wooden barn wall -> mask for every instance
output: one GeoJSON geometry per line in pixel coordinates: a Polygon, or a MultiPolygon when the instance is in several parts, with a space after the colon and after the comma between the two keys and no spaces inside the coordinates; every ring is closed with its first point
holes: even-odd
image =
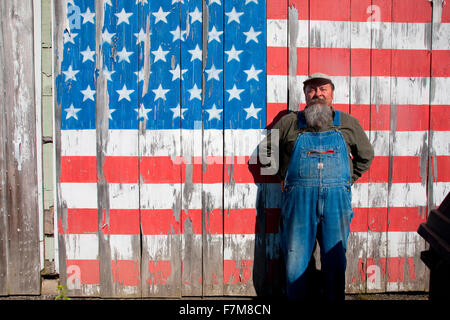
{"type": "Polygon", "coordinates": [[[0,6],[0,187],[0,295],[40,294],[40,266],[39,217],[38,196],[36,119],[34,59],[34,40],[33,1],[1,1],[0,6]]]}
{"type": "Polygon", "coordinates": [[[301,84],[308,74],[321,71],[333,77],[336,87],[334,106],[357,117],[373,144],[376,156],[371,168],[352,188],[354,212],[347,256],[347,289],[348,293],[428,290],[428,270],[419,258],[427,243],[416,233],[418,225],[426,220],[429,210],[439,204],[450,190],[450,158],[449,65],[450,5],[442,1],[414,0],[200,0],[169,1],[144,0],[54,0],[55,126],[59,268],[61,278],[72,296],[131,297],[242,296],[279,294],[283,286],[278,234],[281,194],[278,180],[261,172],[257,164],[258,146],[268,129],[287,111],[305,107],[301,84]]]}

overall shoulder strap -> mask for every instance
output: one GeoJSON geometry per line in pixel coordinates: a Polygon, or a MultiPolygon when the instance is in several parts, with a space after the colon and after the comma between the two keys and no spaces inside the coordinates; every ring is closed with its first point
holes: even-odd
{"type": "Polygon", "coordinates": [[[305,129],[307,128],[305,116],[304,114],[304,110],[303,110],[299,112],[298,111],[297,117],[298,123],[298,127],[300,130],[305,129]]]}
{"type": "Polygon", "coordinates": [[[341,112],[337,110],[334,111],[335,113],[333,121],[333,125],[337,127],[341,125],[341,112]]]}

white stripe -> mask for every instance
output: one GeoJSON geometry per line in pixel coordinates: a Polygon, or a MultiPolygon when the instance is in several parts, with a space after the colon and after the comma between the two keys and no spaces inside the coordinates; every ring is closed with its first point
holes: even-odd
{"type": "Polygon", "coordinates": [[[254,254],[255,234],[225,234],[223,238],[224,240],[224,260],[254,260],[254,254]]]}
{"type": "Polygon", "coordinates": [[[425,250],[425,240],[416,232],[388,232],[387,236],[388,244],[388,257],[412,257],[417,255],[420,251],[425,250]]]}
{"type": "MultiPolygon", "coordinates": [[[[427,149],[428,139],[428,131],[397,131],[393,133],[390,131],[366,131],[370,141],[374,149],[375,156],[422,156],[423,151],[427,149]],[[392,137],[392,152],[390,155],[390,140],[392,137]]],[[[438,146],[438,151],[443,151],[438,146]]]]}
{"type": "MultiPolygon", "coordinates": [[[[355,183],[352,188],[352,207],[413,207],[426,205],[426,186],[419,183],[392,183],[389,195],[388,194],[388,183],[355,183]]],[[[265,193],[266,208],[278,208],[280,204],[280,187],[278,183],[269,184],[241,183],[224,184],[224,199],[225,209],[246,208],[256,208],[258,199],[265,193]]],[[[142,184],[141,189],[141,209],[173,209],[176,204],[181,202],[181,184],[142,184]]],[[[97,208],[97,189],[95,183],[62,183],[61,187],[63,195],[63,201],[68,208],[97,208]]],[[[139,208],[137,197],[138,184],[110,184],[110,209],[135,209],[139,208]],[[113,193],[118,189],[121,193],[113,193]]],[[[202,209],[201,189],[208,194],[209,205],[214,208],[221,208],[222,202],[222,183],[214,184],[193,184],[192,197],[183,205],[191,209],[202,209]]],[[[434,195],[436,200],[441,200],[450,189],[450,182],[435,182],[434,187],[434,195]]]]}
{"type": "MultiPolygon", "coordinates": [[[[340,21],[310,20],[310,47],[327,48],[348,48],[369,49],[373,48],[382,49],[404,49],[429,50],[431,42],[429,38],[430,30],[430,23],[368,22],[340,21]],[[373,34],[373,44],[370,43],[370,34],[373,34]]],[[[267,45],[270,47],[287,47],[288,43],[288,20],[282,19],[269,19],[267,22],[267,45]]],[[[298,33],[296,47],[308,48],[308,21],[301,19],[298,23],[298,33]]],[[[450,28],[444,23],[440,31],[441,36],[435,47],[435,43],[433,41],[433,49],[441,48],[448,49],[448,44],[444,41],[449,37],[443,37],[446,35],[445,31],[450,28]]]]}
{"type": "Polygon", "coordinates": [[[354,208],[375,207],[409,207],[426,206],[427,200],[426,185],[422,185],[421,183],[392,183],[390,191],[388,189],[390,184],[382,182],[384,183],[357,183],[352,186],[352,205],[354,208]]]}
{"type": "MultiPolygon", "coordinates": [[[[448,91],[450,87],[450,77],[435,77],[431,78],[431,105],[449,105],[450,103],[450,99],[449,91],[448,91]]],[[[448,34],[447,36],[447,40],[449,38],[448,34]]],[[[450,33],[450,29],[449,27],[449,31],[450,33]]]]}
{"type": "Polygon", "coordinates": [[[450,50],[450,43],[449,39],[450,29],[450,23],[434,23],[433,26],[433,31],[432,33],[433,37],[432,41],[432,46],[433,50],[450,50]]]}
{"type": "Polygon", "coordinates": [[[140,242],[140,235],[134,235],[110,234],[105,236],[109,241],[111,252],[111,256],[112,260],[135,260],[139,259],[140,253],[140,248],[139,250],[140,242]]]}
{"type": "MultiPolygon", "coordinates": [[[[63,203],[69,208],[98,208],[97,197],[97,183],[61,183],[61,194],[63,203]]],[[[112,183],[108,184],[109,192],[109,209],[139,209],[139,184],[116,184],[112,183]]]]}
{"type": "Polygon", "coordinates": [[[61,130],[61,156],[96,156],[96,130],[61,130]]]}
{"type": "Polygon", "coordinates": [[[433,183],[433,193],[432,195],[433,199],[433,203],[435,206],[439,206],[445,198],[450,191],[450,182],[435,182],[437,183],[433,183]]]}
{"type": "Polygon", "coordinates": [[[75,260],[95,260],[99,259],[99,243],[97,234],[65,234],[63,235],[65,242],[66,259],[70,260],[74,259],[75,260]]]}
{"type": "MultiPolygon", "coordinates": [[[[141,209],[173,209],[176,205],[182,201],[181,184],[141,184],[141,209]]],[[[192,184],[191,196],[189,199],[183,194],[184,203],[183,206],[190,209],[202,209],[202,191],[208,195],[208,204],[210,208],[221,208],[222,204],[222,186],[221,182],[216,184],[192,184]]]]}
{"type": "MultiPolygon", "coordinates": [[[[430,83],[430,79],[426,77],[371,77],[367,76],[355,77],[343,76],[331,76],[335,85],[335,93],[333,102],[336,104],[347,104],[351,101],[354,104],[368,104],[371,96],[359,94],[363,92],[367,93],[371,92],[370,87],[372,81],[372,96],[374,101],[378,104],[389,104],[428,105],[430,101],[429,89],[430,83]],[[358,88],[359,92],[353,92],[350,98],[350,80],[352,88],[358,88]]],[[[287,84],[288,76],[284,75],[267,75],[267,82],[268,86],[267,93],[267,97],[268,103],[287,103],[287,84]]],[[[302,87],[302,83],[306,79],[306,75],[298,75],[294,81],[295,85],[302,87]]],[[[300,103],[306,102],[303,93],[300,98],[300,103]]],[[[444,102],[438,100],[439,104],[444,102]]]]}
{"type": "Polygon", "coordinates": [[[262,129],[234,129],[232,130],[225,130],[225,135],[224,139],[225,143],[225,156],[252,156],[256,157],[258,150],[257,151],[258,146],[265,137],[266,135],[266,130],[262,129]]]}

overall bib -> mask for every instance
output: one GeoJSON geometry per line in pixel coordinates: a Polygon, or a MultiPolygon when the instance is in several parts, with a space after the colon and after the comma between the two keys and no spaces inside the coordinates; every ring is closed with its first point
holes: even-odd
{"type": "MultiPolygon", "coordinates": [[[[350,229],[350,224],[353,214],[351,203],[351,182],[348,151],[345,140],[341,133],[336,130],[322,132],[306,132],[298,135],[288,168],[285,180],[285,186],[282,197],[282,210],[280,226],[281,245],[286,265],[287,295],[290,300],[304,299],[306,294],[306,271],[313,252],[316,236],[319,243],[321,254],[321,266],[323,277],[323,289],[326,298],[330,300],[342,300],[345,296],[345,277],[346,261],[345,252],[350,229]]],[[[299,128],[307,128],[303,112],[298,113],[299,128]]],[[[340,124],[340,112],[336,111],[333,123],[336,126],[340,124]]]]}

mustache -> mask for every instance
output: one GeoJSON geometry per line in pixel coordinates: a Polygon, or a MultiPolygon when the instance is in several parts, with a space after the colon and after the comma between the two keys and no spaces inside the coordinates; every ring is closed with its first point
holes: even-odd
{"type": "Polygon", "coordinates": [[[308,105],[319,103],[322,104],[327,104],[327,101],[325,99],[318,97],[311,99],[308,105]]]}

